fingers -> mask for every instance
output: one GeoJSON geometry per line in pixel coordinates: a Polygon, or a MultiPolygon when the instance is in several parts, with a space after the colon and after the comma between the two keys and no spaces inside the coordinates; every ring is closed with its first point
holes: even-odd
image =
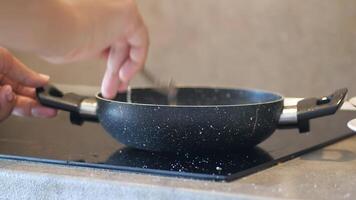
{"type": "Polygon", "coordinates": [[[45,85],[48,82],[49,78],[48,76],[39,74],[33,71],[24,65],[23,63],[13,56],[11,54],[8,50],[5,49],[0,47],[0,82],[5,77],[6,77],[20,84],[27,86],[33,87],[37,87],[45,85]]]}
{"type": "Polygon", "coordinates": [[[9,85],[11,86],[13,91],[17,94],[23,95],[26,96],[33,98],[35,98],[35,88],[27,87],[23,85],[18,82],[16,82],[0,74],[0,77],[3,76],[3,78],[0,78],[0,85],[9,85]]]}
{"type": "Polygon", "coordinates": [[[108,55],[107,68],[103,79],[102,86],[101,90],[104,98],[108,98],[111,99],[115,97],[117,92],[117,88],[120,83],[119,74],[120,69],[125,60],[128,56],[128,46],[125,44],[117,44],[113,46],[112,46],[108,55]]]}
{"type": "Polygon", "coordinates": [[[35,100],[31,98],[23,96],[18,95],[16,99],[16,103],[15,106],[13,110],[13,114],[17,116],[27,117],[31,117],[48,118],[54,117],[57,115],[57,111],[53,109],[42,106],[35,100]]]}
{"type": "Polygon", "coordinates": [[[142,23],[139,29],[130,36],[127,41],[128,45],[116,45],[112,46],[109,53],[108,58],[107,68],[103,79],[102,86],[101,90],[104,98],[113,99],[116,95],[117,91],[122,92],[126,90],[128,83],[139,70],[142,69],[146,60],[147,56],[149,42],[147,29],[143,23],[142,23]]]}
{"type": "Polygon", "coordinates": [[[142,24],[141,28],[135,33],[130,37],[128,41],[130,46],[130,51],[129,58],[123,66],[120,72],[119,76],[122,81],[126,83],[127,83],[132,79],[134,75],[144,67],[144,64],[146,60],[148,52],[149,41],[147,28],[142,24]]]}
{"type": "Polygon", "coordinates": [[[29,97],[35,99],[36,97],[36,90],[35,88],[20,86],[22,87],[18,87],[14,89],[13,89],[15,93],[20,95],[29,97]]]}
{"type": "Polygon", "coordinates": [[[40,105],[35,99],[35,88],[47,84],[49,77],[45,75],[38,74],[27,67],[21,62],[13,56],[12,56],[10,52],[5,49],[0,47],[0,85],[5,85],[5,86],[0,87],[0,121],[4,120],[12,112],[16,115],[20,116],[49,117],[54,117],[56,114],[56,110],[44,107],[40,105]]]}
{"type": "Polygon", "coordinates": [[[16,99],[16,97],[12,90],[11,86],[7,85],[0,87],[0,122],[6,119],[11,113],[14,107],[16,99]]]}

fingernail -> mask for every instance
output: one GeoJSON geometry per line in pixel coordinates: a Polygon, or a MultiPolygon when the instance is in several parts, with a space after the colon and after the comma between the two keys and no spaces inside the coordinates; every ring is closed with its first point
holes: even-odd
{"type": "Polygon", "coordinates": [[[31,111],[31,115],[34,117],[43,118],[43,113],[41,112],[42,111],[36,108],[33,108],[31,111]]]}
{"type": "Polygon", "coordinates": [[[56,111],[52,109],[48,108],[41,107],[37,107],[36,109],[36,107],[31,110],[31,114],[33,117],[44,118],[54,117],[56,115],[56,111]]]}
{"type": "Polygon", "coordinates": [[[39,74],[41,77],[47,81],[50,79],[50,76],[45,74],[39,74]]]}

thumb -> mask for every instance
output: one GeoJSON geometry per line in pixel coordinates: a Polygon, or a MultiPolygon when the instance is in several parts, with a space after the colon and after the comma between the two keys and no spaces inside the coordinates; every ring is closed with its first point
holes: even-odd
{"type": "Polygon", "coordinates": [[[15,102],[16,97],[15,93],[13,93],[11,86],[7,85],[0,87],[0,122],[6,119],[11,113],[15,105],[16,100],[15,102]]]}

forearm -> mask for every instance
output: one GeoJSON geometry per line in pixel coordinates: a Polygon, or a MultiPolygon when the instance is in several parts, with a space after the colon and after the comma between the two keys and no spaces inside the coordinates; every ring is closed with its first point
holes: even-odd
{"type": "Polygon", "coordinates": [[[71,5],[67,1],[61,0],[0,0],[0,45],[10,48],[21,50],[30,51],[43,54],[45,49],[50,50],[56,48],[57,54],[61,54],[61,48],[67,51],[67,47],[62,46],[61,42],[70,40],[78,28],[78,20],[76,20],[76,14],[71,5]]]}

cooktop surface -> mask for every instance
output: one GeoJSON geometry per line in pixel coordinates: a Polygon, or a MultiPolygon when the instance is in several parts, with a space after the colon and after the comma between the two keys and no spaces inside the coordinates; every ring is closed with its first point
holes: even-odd
{"type": "Polygon", "coordinates": [[[72,166],[78,166],[116,170],[128,172],[146,173],[151,174],[169,176],[201,179],[221,181],[230,181],[267,168],[295,157],[322,147],[353,135],[346,125],[348,121],[356,117],[356,113],[351,111],[339,111],[336,115],[317,119],[311,121],[311,129],[309,133],[300,134],[297,129],[284,129],[278,130],[269,138],[254,149],[231,153],[218,153],[206,155],[199,155],[192,153],[164,153],[150,152],[128,148],[111,138],[97,123],[87,123],[82,126],[71,125],[67,113],[61,113],[57,118],[48,120],[12,117],[0,125],[0,158],[7,159],[23,160],[72,166]]]}

